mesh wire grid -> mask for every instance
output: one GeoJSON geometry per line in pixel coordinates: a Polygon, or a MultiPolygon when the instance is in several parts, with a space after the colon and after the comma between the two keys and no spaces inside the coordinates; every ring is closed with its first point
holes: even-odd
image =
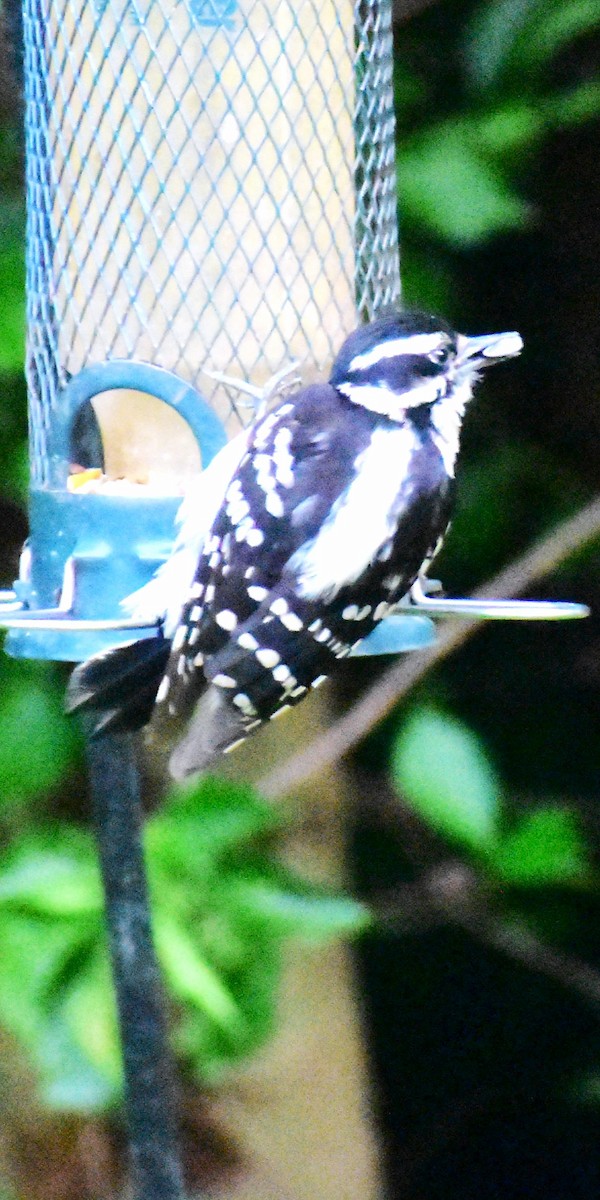
{"type": "Polygon", "coordinates": [[[324,369],[358,315],[368,319],[400,296],[394,160],[390,0],[269,0],[87,0],[25,0],[24,18],[27,117],[28,255],[28,370],[33,484],[42,487],[48,481],[47,434],[63,385],[86,365],[116,358],[143,360],[167,367],[200,388],[232,431],[248,418],[248,410],[236,408],[230,395],[200,374],[203,365],[260,383],[294,356],[307,374],[324,369]]]}

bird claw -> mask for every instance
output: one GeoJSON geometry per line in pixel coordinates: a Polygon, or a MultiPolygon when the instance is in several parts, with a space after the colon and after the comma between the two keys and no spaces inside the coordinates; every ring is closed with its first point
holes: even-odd
{"type": "Polygon", "coordinates": [[[418,603],[420,598],[436,595],[440,596],[444,593],[444,588],[440,579],[430,579],[425,575],[420,575],[413,585],[410,591],[411,600],[418,603]]]}
{"type": "Polygon", "coordinates": [[[227,375],[223,373],[203,368],[203,373],[213,380],[236,392],[245,394],[251,398],[247,401],[237,401],[243,407],[254,408],[256,416],[260,417],[271,401],[282,391],[286,391],[301,384],[301,377],[298,372],[300,364],[298,360],[292,360],[269,378],[263,386],[254,385],[247,381],[227,375]]]}

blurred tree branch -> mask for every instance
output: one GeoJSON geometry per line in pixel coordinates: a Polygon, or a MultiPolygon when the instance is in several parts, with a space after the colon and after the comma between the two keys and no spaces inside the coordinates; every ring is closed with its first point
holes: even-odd
{"type": "Polygon", "coordinates": [[[600,1009],[600,973],[576,956],[551,946],[538,936],[525,922],[495,910],[491,896],[487,894],[474,870],[463,862],[448,860],[425,872],[418,881],[400,886],[387,893],[373,896],[371,903],[382,929],[404,935],[443,925],[459,928],[475,939],[535,972],[557,983],[566,990],[577,995],[596,1010],[600,1009]]]}
{"type": "MultiPolygon", "coordinates": [[[[373,726],[385,716],[436,665],[445,659],[483,627],[485,621],[449,620],[440,630],[437,643],[431,649],[402,657],[386,670],[347,713],[307,746],[261,780],[258,786],[261,793],[270,798],[279,798],[332,766],[362,740],[373,726]]],[[[490,597],[507,598],[520,595],[600,535],[600,497],[597,497],[474,592],[474,598],[482,599],[490,597]]]]}

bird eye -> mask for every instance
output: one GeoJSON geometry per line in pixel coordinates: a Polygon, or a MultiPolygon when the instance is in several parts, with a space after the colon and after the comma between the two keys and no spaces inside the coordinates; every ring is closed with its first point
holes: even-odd
{"type": "Polygon", "coordinates": [[[431,361],[437,364],[442,365],[446,363],[450,356],[450,346],[443,346],[431,352],[428,356],[431,361]]]}

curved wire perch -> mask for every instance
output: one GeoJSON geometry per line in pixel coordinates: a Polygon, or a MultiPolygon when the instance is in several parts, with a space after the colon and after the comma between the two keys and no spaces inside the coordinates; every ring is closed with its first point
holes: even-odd
{"type": "Polygon", "coordinates": [[[87,743],[94,820],[105,890],[106,916],[119,1018],[124,1069],[126,1105],[135,1200],[183,1200],[184,1194],[177,1131],[174,1070],[168,1046],[162,987],[152,939],[147,887],[142,846],[140,790],[133,735],[109,734],[87,743]]]}
{"type": "Polygon", "coordinates": [[[160,623],[158,619],[144,621],[131,618],[89,619],[63,616],[60,610],[29,610],[19,603],[3,605],[0,600],[0,629],[12,629],[35,630],[52,632],[58,630],[66,632],[84,632],[153,630],[160,631],[160,623]]]}
{"type": "Polygon", "coordinates": [[[520,600],[514,599],[451,598],[432,596],[425,589],[423,579],[418,579],[413,585],[407,598],[399,608],[401,612],[410,611],[411,607],[419,612],[433,616],[462,616],[473,618],[496,620],[535,620],[548,621],[580,619],[590,616],[590,609],[585,605],[571,602],[553,601],[520,600]]]}

